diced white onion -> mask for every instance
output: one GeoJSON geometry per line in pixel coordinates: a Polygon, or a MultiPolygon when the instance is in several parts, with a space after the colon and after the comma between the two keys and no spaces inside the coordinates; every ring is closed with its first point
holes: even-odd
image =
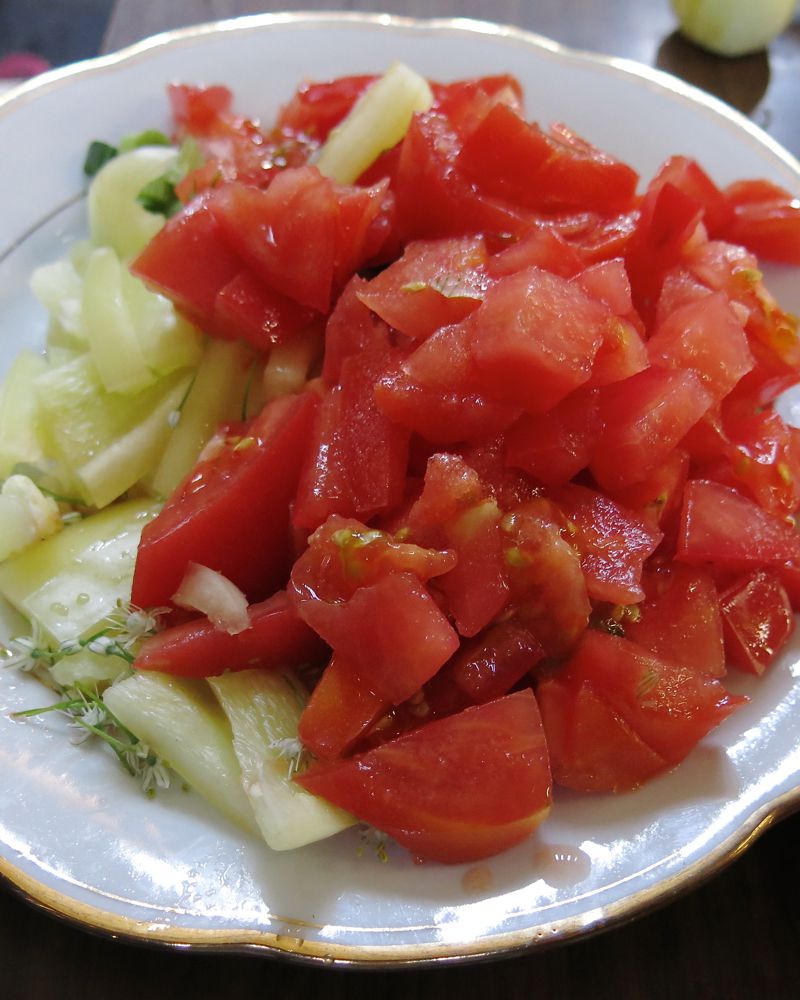
{"type": "Polygon", "coordinates": [[[206,615],[216,628],[234,635],[250,627],[247,599],[241,590],[225,576],[214,570],[196,563],[190,563],[182,581],[172,600],[178,606],[192,610],[196,610],[206,615]]]}

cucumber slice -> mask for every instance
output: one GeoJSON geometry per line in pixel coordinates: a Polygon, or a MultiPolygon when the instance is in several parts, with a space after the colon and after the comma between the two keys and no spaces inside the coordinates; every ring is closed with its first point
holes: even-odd
{"type": "Polygon", "coordinates": [[[106,391],[90,358],[85,355],[57,368],[52,368],[34,380],[33,387],[37,402],[37,424],[45,453],[63,463],[71,477],[79,482],[84,500],[99,507],[113,501],[156,466],[169,434],[169,414],[180,406],[190,381],[190,375],[178,372],[135,395],[112,394],[106,391]]]}
{"type": "Polygon", "coordinates": [[[128,258],[140,252],[165,222],[164,216],[147,211],[136,199],[143,187],[175,166],[178,160],[178,151],[168,147],[141,147],[120,155],[109,161],[97,174],[89,187],[88,206],[91,238],[95,245],[111,247],[120,258],[128,258]]]}
{"type": "Polygon", "coordinates": [[[85,649],[80,652],[59,660],[49,668],[51,679],[63,688],[72,688],[79,684],[90,689],[102,689],[115,681],[130,670],[128,663],[116,656],[101,656],[85,649]]]}
{"type": "Polygon", "coordinates": [[[206,682],[172,677],[158,673],[141,671],[110,687],[103,695],[104,702],[121,723],[156,752],[193,788],[224,814],[249,832],[258,833],[252,810],[242,787],[241,769],[233,750],[230,724],[206,682]]]}
{"type": "Polygon", "coordinates": [[[288,850],[328,837],[354,824],[356,820],[350,815],[307,792],[290,779],[288,759],[281,749],[297,739],[297,723],[305,702],[305,697],[298,683],[291,675],[259,670],[250,670],[226,674],[208,680],[230,722],[233,732],[233,746],[242,771],[243,786],[264,839],[274,850],[288,850]]]}
{"type": "Polygon", "coordinates": [[[384,151],[393,147],[405,136],[414,113],[428,110],[433,102],[433,95],[425,79],[404,64],[397,62],[365,92],[342,122],[333,130],[319,153],[316,165],[322,174],[341,184],[352,184],[384,151]]]}
{"type": "Polygon", "coordinates": [[[48,365],[42,356],[26,350],[18,354],[0,389],[0,478],[11,474],[16,464],[22,462],[34,464],[42,459],[42,449],[35,427],[36,400],[33,388],[34,380],[48,370],[48,365]]]}
{"type": "Polygon", "coordinates": [[[201,451],[221,422],[240,418],[248,367],[253,361],[252,354],[240,343],[215,340],[209,342],[185,402],[180,411],[179,421],[171,433],[162,457],[149,485],[152,492],[159,497],[168,497],[194,465],[201,451]]]}
{"type": "Polygon", "coordinates": [[[114,251],[104,246],[93,251],[88,261],[83,288],[83,317],[91,355],[106,391],[128,394],[139,392],[156,382],[156,376],[146,364],[131,314],[124,297],[122,287],[122,269],[114,251]]]}
{"type": "Polygon", "coordinates": [[[65,258],[55,262],[39,267],[33,273],[30,280],[30,287],[34,294],[45,307],[51,318],[51,322],[62,338],[74,346],[86,345],[86,336],[83,328],[82,303],[83,280],[71,258],[65,258]]]}
{"type": "Polygon", "coordinates": [[[165,376],[181,368],[196,367],[203,356],[203,337],[199,330],[176,312],[171,302],[163,296],[150,290],[122,265],[121,270],[121,291],[130,316],[144,361],[157,376],[165,376]]]}
{"type": "Polygon", "coordinates": [[[92,634],[102,620],[116,608],[117,601],[129,601],[134,562],[142,527],[156,514],[157,506],[140,501],[128,501],[69,525],[61,532],[0,564],[0,593],[29,620],[35,620],[57,642],[92,634]]]}

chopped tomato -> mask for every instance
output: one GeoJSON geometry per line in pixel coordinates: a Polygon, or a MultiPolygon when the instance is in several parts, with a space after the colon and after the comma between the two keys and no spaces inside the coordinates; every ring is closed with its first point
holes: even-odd
{"type": "Polygon", "coordinates": [[[473,317],[471,348],[477,368],[477,385],[490,398],[536,412],[548,410],[589,378],[594,358],[603,339],[607,309],[589,297],[573,284],[538,268],[530,268],[499,281],[488,290],[483,303],[473,317]]]}
{"type": "Polygon", "coordinates": [[[169,499],[160,513],[143,530],[135,566],[131,600],[142,608],[169,605],[191,561],[221,572],[255,601],[285,585],[290,566],[291,544],[289,525],[289,504],[295,493],[303,458],[309,444],[317,399],[309,392],[281,398],[268,406],[244,431],[226,437],[217,453],[199,463],[169,499]]]}
{"type": "Polygon", "coordinates": [[[719,677],[726,673],[719,602],[713,580],[707,572],[700,568],[675,563],[669,566],[658,567],[646,572],[642,580],[646,598],[638,607],[638,615],[623,623],[625,636],[662,659],[719,677]]]}
{"type": "MultiPolygon", "coordinates": [[[[674,765],[685,757],[699,740],[745,702],[745,698],[729,694],[718,680],[710,675],[699,673],[684,665],[664,661],[627,639],[589,630],[568,662],[550,678],[541,683],[539,690],[546,733],[554,726],[567,733],[566,765],[571,767],[569,740],[577,738],[568,717],[576,711],[575,703],[584,685],[619,718],[642,743],[666,765],[674,765]],[[552,699],[547,692],[549,688],[559,692],[552,699]]],[[[623,760],[621,764],[622,781],[610,787],[619,787],[630,782],[630,765],[623,760]]],[[[609,716],[614,745],[620,746],[620,728],[613,716],[609,716]]],[[[603,730],[593,733],[583,730],[583,739],[601,741],[603,730]]],[[[643,755],[640,750],[635,770],[641,772],[643,755]]],[[[579,750],[591,762],[591,756],[579,743],[579,750]]],[[[650,775],[638,773],[637,782],[650,775]]],[[[636,741],[626,740],[630,750],[636,741]]]]}
{"type": "Polygon", "coordinates": [[[750,567],[779,566],[788,561],[800,559],[800,535],[785,520],[774,517],[730,487],[709,481],[697,480],[688,483],[685,491],[676,559],[693,564],[713,563],[724,567],[745,569],[750,567]]]}
{"type": "Polygon", "coordinates": [[[747,672],[761,675],[773,661],[793,633],[796,625],[789,598],[778,576],[773,572],[760,570],[739,579],[720,596],[720,603],[725,640],[725,651],[731,662],[747,672]]]}
{"type": "Polygon", "coordinates": [[[420,857],[451,863],[474,861],[515,845],[529,835],[550,810],[551,786],[547,750],[535,698],[530,691],[523,691],[430,723],[398,739],[348,759],[318,764],[295,778],[304,788],[351,812],[386,833],[420,857]]]}
{"type": "Polygon", "coordinates": [[[554,498],[568,518],[573,544],[581,555],[581,567],[585,576],[589,597],[595,600],[621,605],[635,604],[645,596],[640,584],[643,561],[652,554],[662,537],[660,532],[649,527],[643,519],[633,512],[625,509],[606,496],[581,486],[570,484],[561,489],[554,498]]]}
{"type": "Polygon", "coordinates": [[[721,230],[720,235],[731,243],[742,244],[763,258],[789,264],[800,264],[800,201],[785,190],[767,181],[739,181],[728,186],[724,193],[726,201],[732,210],[732,217],[721,230]]]}
{"type": "Polygon", "coordinates": [[[218,629],[205,617],[170,627],[144,640],[135,661],[134,669],[153,670],[178,676],[203,677],[219,675],[228,670],[293,668],[320,661],[324,656],[325,647],[314,633],[300,618],[284,592],[280,591],[268,599],[248,608],[249,627],[234,635],[218,629]]]}

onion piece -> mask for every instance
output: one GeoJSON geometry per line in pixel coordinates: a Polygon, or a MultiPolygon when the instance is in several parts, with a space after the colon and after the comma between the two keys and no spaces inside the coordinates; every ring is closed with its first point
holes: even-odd
{"type": "Polygon", "coordinates": [[[735,57],[761,50],[788,26],[794,14],[796,0],[671,0],[673,9],[678,18],[681,31],[691,40],[714,53],[729,57],[735,57]]]}
{"type": "Polygon", "coordinates": [[[224,575],[203,565],[191,561],[178,589],[172,597],[172,601],[178,606],[205,614],[217,629],[232,635],[238,634],[251,626],[248,611],[248,602],[242,591],[224,575]]]}

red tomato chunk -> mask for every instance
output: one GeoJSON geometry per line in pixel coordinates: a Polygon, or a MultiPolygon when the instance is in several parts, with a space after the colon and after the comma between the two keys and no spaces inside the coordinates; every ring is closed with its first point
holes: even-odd
{"type": "Polygon", "coordinates": [[[231,637],[201,618],[173,626],[144,642],[135,667],[200,677],[241,668],[314,668],[298,738],[318,760],[296,781],[384,831],[423,859],[473,861],[517,844],[544,818],[554,784],[585,792],[623,792],[674,766],[745,701],[724,688],[728,664],[757,675],[778,666],[800,604],[800,433],[778,416],[773,400],[800,379],[799,323],[767,292],[756,256],[800,264],[800,210],[797,198],[768,181],[746,180],[722,188],[692,158],[672,156],[640,190],[634,170],[559,123],[546,128],[525,117],[520,86],[510,75],[432,85],[433,105],[413,118],[404,139],[380,155],[355,184],[337,185],[309,160],[375,79],[367,75],[301,85],[270,130],[235,114],[227,88],[172,87],[177,136],[193,136],[206,161],[177,185],[183,206],[138,257],[132,269],[212,337],[242,340],[267,363],[274,348],[325,342],[305,392],[273,401],[248,426],[228,427],[142,535],[132,597],[141,606],[168,605],[190,561],[217,569],[246,591],[251,627],[231,637]]]}

